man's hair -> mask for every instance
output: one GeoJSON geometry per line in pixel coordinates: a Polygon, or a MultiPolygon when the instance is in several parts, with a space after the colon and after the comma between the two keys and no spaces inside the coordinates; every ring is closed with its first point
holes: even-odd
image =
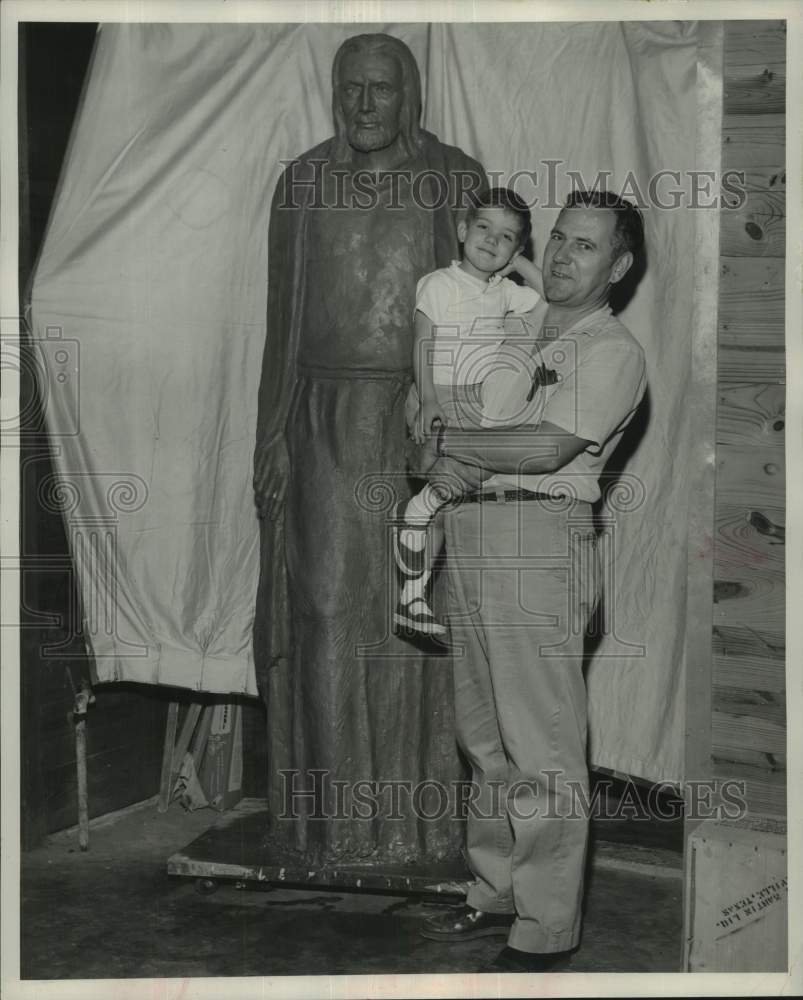
{"type": "Polygon", "coordinates": [[[415,59],[408,46],[399,39],[385,34],[377,33],[357,35],[345,40],[336,52],[332,67],[332,106],[335,129],[333,159],[340,163],[349,163],[353,158],[353,151],[348,141],[345,118],[340,101],[339,88],[341,67],[345,56],[355,54],[379,54],[391,56],[399,62],[402,74],[402,89],[403,97],[400,112],[400,126],[399,137],[408,156],[413,156],[423,144],[419,123],[421,111],[421,87],[419,70],[415,59]]]}
{"type": "Polygon", "coordinates": [[[504,209],[516,217],[520,225],[519,243],[524,247],[531,235],[532,229],[532,222],[529,208],[522,198],[510,189],[502,187],[485,189],[473,196],[466,211],[466,222],[470,223],[477,215],[479,209],[498,207],[504,209]]]}
{"type": "Polygon", "coordinates": [[[642,214],[637,206],[612,192],[595,188],[591,191],[580,189],[573,190],[566,199],[565,208],[584,207],[609,209],[615,212],[616,223],[612,238],[612,250],[615,259],[627,252],[631,252],[635,258],[639,258],[644,246],[644,226],[642,214]]]}

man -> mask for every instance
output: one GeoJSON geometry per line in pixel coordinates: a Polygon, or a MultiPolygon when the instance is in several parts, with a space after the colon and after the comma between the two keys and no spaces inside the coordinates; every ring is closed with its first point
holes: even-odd
{"type": "MultiPolygon", "coordinates": [[[[463,908],[425,921],[421,934],[434,940],[459,941],[487,935],[507,934],[508,945],[490,968],[500,970],[537,971],[557,967],[578,944],[587,830],[586,697],[582,671],[583,635],[597,599],[596,541],[591,506],[600,497],[599,476],[646,389],[643,349],[610,311],[611,288],[624,278],[643,246],[643,224],[638,209],[610,193],[571,194],[551,232],[542,263],[546,307],[539,346],[550,385],[537,390],[530,406],[542,417],[514,430],[499,428],[470,433],[446,427],[430,451],[485,468],[491,474],[479,493],[448,514],[446,524],[449,612],[454,655],[456,737],[472,768],[474,797],[467,824],[468,857],[475,879],[463,908]]],[[[489,421],[523,411],[529,386],[498,379],[485,404],[489,421]]]]}
{"type": "Polygon", "coordinates": [[[446,815],[436,823],[418,819],[408,804],[378,797],[379,811],[372,815],[373,782],[417,783],[433,777],[448,785],[460,772],[451,732],[451,696],[447,672],[397,637],[388,636],[391,566],[386,509],[377,500],[404,497],[405,398],[412,380],[414,294],[419,277],[457,256],[457,208],[484,181],[480,164],[419,127],[421,96],[418,69],[410,50],[397,39],[381,34],[352,37],[336,53],[332,72],[335,136],[308,152],[286,170],[276,189],[270,220],[267,334],[260,391],[254,481],[261,526],[261,568],[254,636],[258,676],[268,712],[270,842],[298,854],[302,863],[407,861],[443,857],[459,850],[460,830],[446,815]]]}

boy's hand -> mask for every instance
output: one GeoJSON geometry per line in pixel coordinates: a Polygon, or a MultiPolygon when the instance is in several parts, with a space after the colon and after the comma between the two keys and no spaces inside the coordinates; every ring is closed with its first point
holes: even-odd
{"type": "Polygon", "coordinates": [[[423,444],[432,433],[432,425],[436,420],[446,425],[448,421],[440,405],[435,401],[425,401],[420,406],[414,426],[413,433],[413,440],[418,444],[423,444]]]}
{"type": "Polygon", "coordinates": [[[514,253],[507,265],[498,271],[497,274],[500,277],[505,277],[511,273],[515,272],[517,270],[516,265],[517,259],[521,257],[522,250],[520,249],[514,253]]]}

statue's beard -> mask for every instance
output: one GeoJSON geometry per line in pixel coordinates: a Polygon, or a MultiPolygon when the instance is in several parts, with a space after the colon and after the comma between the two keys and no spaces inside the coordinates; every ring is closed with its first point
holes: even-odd
{"type": "Polygon", "coordinates": [[[398,134],[381,125],[373,128],[366,128],[354,123],[348,130],[349,145],[361,152],[371,152],[383,149],[391,145],[395,140],[398,134]]]}

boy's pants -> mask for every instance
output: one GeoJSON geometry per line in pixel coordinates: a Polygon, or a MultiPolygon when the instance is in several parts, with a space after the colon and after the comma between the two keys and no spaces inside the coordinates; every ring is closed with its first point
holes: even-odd
{"type": "MultiPolygon", "coordinates": [[[[449,457],[440,457],[424,475],[415,470],[414,457],[409,469],[413,475],[421,475],[431,485],[436,487],[443,502],[461,497],[467,493],[476,491],[490,475],[488,471],[476,466],[467,465],[449,457]]],[[[482,384],[473,384],[466,386],[447,387],[435,385],[438,399],[451,426],[467,429],[481,426],[482,405],[481,396],[482,384]]],[[[414,385],[408,397],[406,417],[409,425],[418,409],[418,396],[414,385]]],[[[412,457],[416,454],[412,449],[412,457]]]]}

